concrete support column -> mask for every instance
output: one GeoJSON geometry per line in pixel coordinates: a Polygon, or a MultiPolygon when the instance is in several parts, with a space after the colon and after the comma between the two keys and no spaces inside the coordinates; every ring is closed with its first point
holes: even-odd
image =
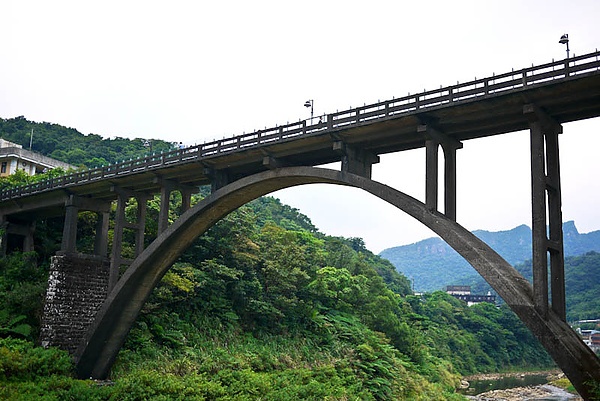
{"type": "Polygon", "coordinates": [[[76,202],[75,196],[71,195],[67,201],[65,207],[65,217],[63,231],[63,235],[61,247],[61,251],[67,253],[72,253],[76,252],[77,228],[77,223],[79,208],[76,202]]]}
{"type": "Polygon", "coordinates": [[[35,231],[36,223],[35,221],[32,221],[28,227],[27,227],[24,238],[23,247],[23,252],[25,253],[34,251],[34,235],[35,231]]]}
{"type": "Polygon", "coordinates": [[[119,278],[119,272],[122,259],[121,253],[122,247],[123,230],[125,225],[125,207],[128,199],[129,198],[122,194],[118,194],[117,201],[117,206],[115,218],[115,222],[111,255],[108,288],[109,293],[114,288],[119,278]]]}
{"type": "Polygon", "coordinates": [[[5,256],[7,251],[7,242],[8,238],[7,227],[8,226],[7,217],[4,215],[0,215],[0,256],[5,256]]]}
{"type": "Polygon", "coordinates": [[[170,201],[170,195],[172,190],[171,186],[167,185],[163,185],[161,188],[161,195],[159,215],[158,222],[158,236],[168,228],[168,216],[170,201]]]}
{"type": "Polygon", "coordinates": [[[94,247],[94,254],[99,256],[106,257],[108,250],[108,241],[109,219],[109,212],[101,212],[97,213],[96,232],[94,247]]]}
{"type": "Polygon", "coordinates": [[[547,314],[548,304],[547,252],[546,221],[545,173],[544,150],[544,137],[540,121],[530,124],[531,156],[532,212],[533,285],[535,306],[539,313],[544,316],[547,314]]]}
{"type": "Polygon", "coordinates": [[[444,154],[444,214],[452,220],[456,221],[456,150],[463,147],[462,143],[455,138],[450,136],[443,132],[433,124],[427,123],[423,123],[417,127],[417,132],[423,134],[425,138],[426,156],[426,191],[425,202],[429,210],[434,211],[438,211],[438,174],[439,146],[442,146],[444,154]]]}
{"type": "Polygon", "coordinates": [[[558,147],[558,136],[562,131],[562,127],[539,109],[533,105],[526,105],[523,110],[530,118],[531,160],[532,206],[533,283],[535,307],[541,315],[546,316],[548,311],[549,304],[548,283],[548,252],[550,256],[550,281],[552,297],[552,311],[564,321],[566,317],[564,271],[564,259],[562,223],[559,156],[558,147]],[[549,217],[550,239],[547,235],[547,212],[549,217]]]}
{"type": "Polygon", "coordinates": [[[428,209],[432,211],[437,211],[438,201],[438,152],[439,142],[429,139],[426,142],[426,180],[425,203],[428,209]]]}
{"type": "Polygon", "coordinates": [[[145,224],[147,205],[147,198],[143,197],[136,197],[137,207],[137,213],[136,230],[135,243],[136,241],[135,256],[137,257],[143,251],[144,247],[145,228],[145,224]]]}
{"type": "Polygon", "coordinates": [[[181,190],[182,201],[181,212],[182,214],[186,212],[191,206],[191,198],[192,192],[188,190],[181,190]]]}
{"type": "Polygon", "coordinates": [[[552,309],[562,320],[566,320],[565,277],[564,279],[564,252],[562,222],[562,210],[559,157],[558,136],[562,131],[562,127],[556,126],[551,128],[546,133],[547,180],[546,186],[548,206],[549,226],[549,235],[548,250],[550,254],[551,281],[550,285],[551,293],[551,303],[552,309]]]}
{"type": "Polygon", "coordinates": [[[444,173],[445,177],[444,182],[444,212],[447,217],[456,222],[456,147],[447,145],[442,145],[444,153],[444,160],[445,164],[444,173]]]}

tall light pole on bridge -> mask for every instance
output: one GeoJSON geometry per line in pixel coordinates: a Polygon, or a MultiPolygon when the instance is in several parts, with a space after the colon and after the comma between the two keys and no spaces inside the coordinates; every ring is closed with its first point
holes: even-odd
{"type": "Polygon", "coordinates": [[[313,121],[314,105],[314,100],[310,99],[312,100],[307,100],[304,105],[306,108],[310,107],[311,111],[311,117],[310,122],[312,126],[313,121]]]}
{"type": "Polygon", "coordinates": [[[568,34],[563,34],[560,39],[559,42],[561,44],[566,44],[567,60],[569,57],[569,43],[568,34]]]}

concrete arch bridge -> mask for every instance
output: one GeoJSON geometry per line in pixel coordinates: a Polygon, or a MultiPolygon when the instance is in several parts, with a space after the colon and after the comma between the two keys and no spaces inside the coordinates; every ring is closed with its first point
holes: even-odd
{"type": "Polygon", "coordinates": [[[6,229],[1,241],[4,251],[8,236],[22,236],[25,251],[32,247],[36,219],[53,215],[65,215],[61,251],[53,258],[41,335],[43,344],[60,346],[73,354],[80,377],[105,377],[147,297],[166,271],[191,242],[229,212],[258,197],[282,188],[313,183],[326,183],[358,187],[399,208],[433,230],[469,262],[499,294],[539,340],[584,397],[590,399],[592,382],[600,382],[600,361],[565,322],[564,265],[558,140],[563,123],[600,116],[600,51],[581,56],[331,114],[316,123],[302,121],[158,155],[85,171],[0,192],[0,218],[6,229]],[[531,155],[533,251],[533,286],[489,247],[456,223],[456,155],[465,140],[526,129],[530,131],[531,155]],[[426,147],[426,194],[424,203],[371,179],[371,166],[379,161],[379,155],[422,147],[426,147]],[[77,214],[84,209],[98,213],[94,255],[76,253],[77,214]],[[161,198],[157,239],[144,249],[146,201],[158,192],[161,198]],[[169,195],[174,191],[181,191],[185,213],[169,227],[168,220],[169,195]],[[136,231],[135,259],[129,261],[120,254],[124,229],[136,231]],[[438,210],[438,151],[441,146],[444,155],[443,212],[438,210]],[[190,196],[201,185],[211,184],[212,194],[190,209],[190,196]],[[125,221],[125,203],[133,197],[139,203],[136,223],[125,221]],[[108,229],[110,204],[117,201],[111,252],[108,256],[108,229]],[[341,160],[341,169],[337,171],[313,167],[341,160]],[[119,267],[130,266],[120,279],[119,267]]]}

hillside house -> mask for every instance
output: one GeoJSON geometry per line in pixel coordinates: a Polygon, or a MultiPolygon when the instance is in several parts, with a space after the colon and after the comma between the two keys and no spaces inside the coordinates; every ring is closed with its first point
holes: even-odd
{"type": "Polygon", "coordinates": [[[468,307],[478,303],[485,302],[495,304],[496,296],[491,294],[489,291],[487,295],[481,295],[471,294],[471,286],[446,286],[446,293],[458,299],[462,300],[467,302],[468,307]]]}
{"type": "Polygon", "coordinates": [[[29,175],[34,175],[59,167],[66,169],[75,168],[75,166],[51,158],[22,148],[22,146],[5,140],[0,137],[0,177],[4,177],[13,174],[18,170],[23,170],[29,175]]]}

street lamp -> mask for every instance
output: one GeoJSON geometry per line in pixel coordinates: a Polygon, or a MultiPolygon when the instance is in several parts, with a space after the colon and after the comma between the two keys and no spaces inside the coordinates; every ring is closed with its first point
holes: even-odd
{"type": "Polygon", "coordinates": [[[314,100],[307,100],[304,105],[306,108],[310,107],[311,111],[311,124],[310,122],[311,126],[313,122],[314,104],[314,100]]]}
{"type": "Polygon", "coordinates": [[[567,60],[569,57],[569,43],[568,34],[563,34],[560,39],[559,42],[561,44],[566,44],[567,60]]]}

